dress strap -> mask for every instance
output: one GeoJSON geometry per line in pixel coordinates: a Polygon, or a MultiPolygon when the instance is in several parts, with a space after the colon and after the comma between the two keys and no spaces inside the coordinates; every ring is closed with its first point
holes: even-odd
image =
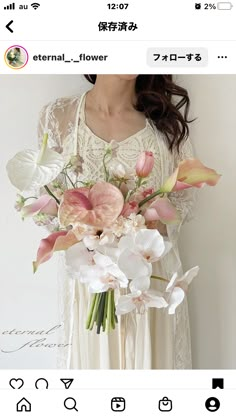
{"type": "Polygon", "coordinates": [[[78,151],[78,129],[80,114],[81,108],[83,101],[84,98],[87,92],[86,90],[81,96],[79,100],[79,101],[76,113],[75,122],[74,142],[74,148],[73,146],[74,155],[77,155],[78,151]]]}

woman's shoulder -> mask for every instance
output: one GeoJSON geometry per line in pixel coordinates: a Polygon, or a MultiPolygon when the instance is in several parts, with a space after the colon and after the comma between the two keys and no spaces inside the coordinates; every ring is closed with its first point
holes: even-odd
{"type": "Polygon", "coordinates": [[[45,113],[46,114],[50,115],[50,118],[60,119],[63,118],[63,119],[67,117],[68,116],[73,117],[74,113],[76,113],[77,108],[82,94],[77,94],[77,95],[61,97],[57,98],[56,99],[49,102],[44,105],[40,112],[40,113],[42,117],[45,113]]]}

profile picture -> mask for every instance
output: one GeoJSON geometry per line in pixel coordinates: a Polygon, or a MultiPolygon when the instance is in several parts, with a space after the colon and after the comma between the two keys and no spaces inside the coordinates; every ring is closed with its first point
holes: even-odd
{"type": "Polygon", "coordinates": [[[11,68],[16,69],[22,69],[27,64],[28,60],[28,54],[27,50],[23,47],[18,45],[13,45],[6,50],[5,55],[5,61],[7,65],[11,68]]]}

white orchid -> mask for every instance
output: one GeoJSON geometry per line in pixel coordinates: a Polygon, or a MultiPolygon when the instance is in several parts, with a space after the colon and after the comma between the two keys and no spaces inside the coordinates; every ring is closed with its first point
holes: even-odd
{"type": "Polygon", "coordinates": [[[93,259],[94,252],[89,252],[83,242],[78,242],[65,251],[65,262],[69,273],[74,276],[78,276],[80,272],[81,265],[92,265],[94,264],[93,259]]]}
{"type": "Polygon", "coordinates": [[[109,289],[124,288],[128,287],[128,280],[124,273],[120,269],[117,264],[115,264],[109,256],[102,255],[101,253],[96,252],[93,257],[94,265],[80,265],[80,281],[83,283],[88,283],[88,288],[91,293],[98,293],[108,291],[109,289]]]}
{"type": "Polygon", "coordinates": [[[138,256],[149,263],[152,263],[159,260],[162,257],[170,250],[171,246],[170,242],[164,240],[160,233],[155,229],[141,229],[137,232],[133,232],[127,235],[122,237],[119,242],[119,248],[123,251],[122,255],[122,259],[127,261],[135,255],[138,256]]]}
{"type": "Polygon", "coordinates": [[[86,247],[90,250],[94,250],[98,248],[101,244],[101,246],[109,244],[110,245],[114,242],[115,238],[114,234],[108,229],[104,229],[104,230],[100,235],[96,234],[90,235],[86,235],[83,239],[83,241],[86,247]]]}
{"type": "Polygon", "coordinates": [[[48,148],[47,145],[48,136],[45,134],[40,151],[35,151],[30,149],[17,153],[13,158],[9,160],[6,167],[9,179],[14,186],[20,191],[36,191],[53,181],[57,177],[64,167],[64,159],[60,154],[48,148]]]}
{"type": "Polygon", "coordinates": [[[123,315],[130,312],[134,310],[143,315],[147,309],[151,307],[159,308],[164,308],[168,306],[168,304],[161,293],[153,290],[149,290],[150,280],[149,281],[145,278],[140,277],[130,283],[130,287],[131,293],[120,297],[116,309],[116,315],[123,315]]]}
{"type": "Polygon", "coordinates": [[[199,270],[199,266],[196,266],[187,271],[182,277],[178,278],[178,273],[174,273],[166,289],[166,293],[167,297],[166,297],[168,304],[168,313],[170,314],[174,314],[176,309],[182,302],[184,298],[187,291],[189,285],[194,277],[198,274],[199,270]]]}
{"type": "Polygon", "coordinates": [[[120,268],[130,280],[134,280],[140,277],[142,278],[146,278],[150,279],[150,277],[152,273],[152,265],[140,256],[141,255],[132,251],[134,250],[125,248],[120,254],[118,260],[118,265],[120,268]]]}

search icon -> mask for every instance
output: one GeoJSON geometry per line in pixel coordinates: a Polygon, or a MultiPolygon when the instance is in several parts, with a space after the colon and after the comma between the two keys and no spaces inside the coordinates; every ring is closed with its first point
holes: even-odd
{"type": "Polygon", "coordinates": [[[71,410],[75,409],[78,413],[78,409],[76,407],[76,400],[74,398],[70,397],[68,398],[66,398],[64,402],[64,405],[66,409],[71,410]]]}

